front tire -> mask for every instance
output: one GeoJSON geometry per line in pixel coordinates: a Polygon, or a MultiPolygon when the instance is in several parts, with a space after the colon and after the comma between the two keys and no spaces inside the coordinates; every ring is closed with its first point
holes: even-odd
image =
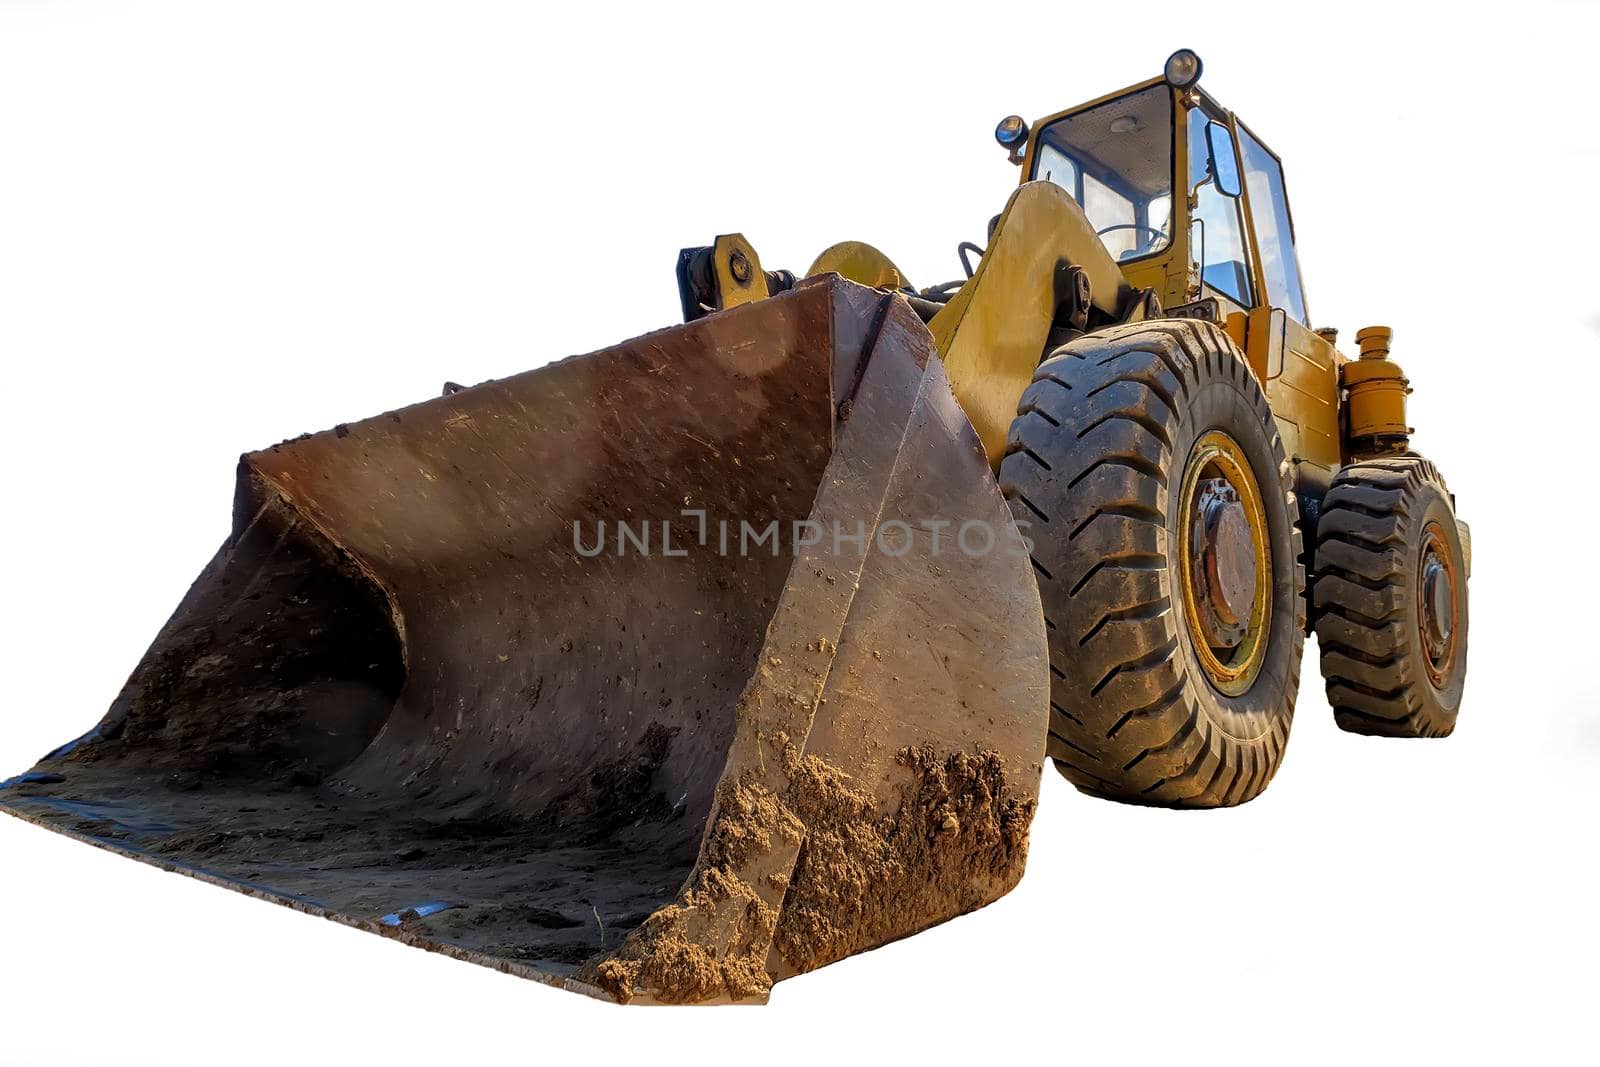
{"type": "Polygon", "coordinates": [[[1053,676],[1049,751],[1061,773],[1083,792],[1120,801],[1180,807],[1214,807],[1241,803],[1261,793],[1280,765],[1292,718],[1304,641],[1304,573],[1290,469],[1267,400],[1242,355],[1220,327],[1199,321],[1169,320],[1120,326],[1073,341],[1041,365],[1021,402],[1000,470],[1001,485],[1028,540],[1046,617],[1053,676]]]}

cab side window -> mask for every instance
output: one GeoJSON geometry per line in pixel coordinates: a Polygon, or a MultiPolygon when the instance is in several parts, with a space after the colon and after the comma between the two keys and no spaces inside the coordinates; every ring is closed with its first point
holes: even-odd
{"type": "Polygon", "coordinates": [[[1081,200],[1083,193],[1080,184],[1081,177],[1079,169],[1069,157],[1054,145],[1042,139],[1039,145],[1039,160],[1035,168],[1036,177],[1040,180],[1050,181],[1063,188],[1076,199],[1081,200]]]}
{"type": "Polygon", "coordinates": [[[1203,107],[1190,112],[1188,120],[1189,187],[1196,192],[1197,204],[1191,222],[1191,246],[1200,265],[1204,284],[1246,307],[1254,306],[1255,301],[1246,252],[1241,198],[1224,195],[1209,178],[1209,154],[1206,130],[1210,117],[1203,107]]]}
{"type": "Polygon", "coordinates": [[[1269,303],[1303,324],[1308,323],[1281,165],[1275,156],[1241,126],[1240,143],[1246,187],[1269,303]]]}

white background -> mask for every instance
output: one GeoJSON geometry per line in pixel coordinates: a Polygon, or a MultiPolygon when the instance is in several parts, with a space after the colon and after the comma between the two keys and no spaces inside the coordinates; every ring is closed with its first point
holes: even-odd
{"type": "Polygon", "coordinates": [[[979,237],[1017,178],[990,133],[1009,111],[1035,117],[1152,75],[1175,46],[1201,52],[1208,86],[1285,159],[1313,322],[1343,329],[1386,322],[1414,387],[1415,444],[1441,464],[1475,533],[1471,672],[1457,736],[1429,744],[1362,739],[1334,729],[1310,649],[1293,744],[1271,790],[1242,809],[1188,814],[1091,802],[1048,771],[1028,872],[1018,891],[978,914],[779,986],[767,1009],[621,1010],[411,949],[145,867],[0,818],[0,1063],[602,1062],[629,1056],[767,1063],[804,1059],[1132,1062],[1590,1060],[1599,940],[1594,872],[1600,729],[1594,668],[1593,447],[1600,347],[1594,5],[1333,5],[1096,5],[733,3],[604,10],[600,4],[0,2],[0,566],[0,778],[94,723],[192,578],[227,532],[234,461],[240,452],[435,394],[441,381],[499,377],[675,322],[674,252],[736,228],[753,238],[767,265],[802,269],[822,246],[850,236],[884,246],[920,285],[957,276],[956,242],[979,237]]]}

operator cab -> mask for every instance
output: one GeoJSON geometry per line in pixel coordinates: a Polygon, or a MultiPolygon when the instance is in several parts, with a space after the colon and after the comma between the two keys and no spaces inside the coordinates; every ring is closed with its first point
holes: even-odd
{"type": "Polygon", "coordinates": [[[1173,55],[1163,76],[1044,120],[1031,138],[1020,119],[1006,119],[995,133],[1024,169],[1023,181],[1047,180],[1066,190],[1080,206],[1103,243],[1133,284],[1154,286],[1169,307],[1211,297],[1241,311],[1270,304],[1304,326],[1309,326],[1294,244],[1293,231],[1279,160],[1238,120],[1196,87],[1200,72],[1199,59],[1185,49],[1173,55]],[[1182,192],[1175,210],[1173,188],[1182,192]]]}

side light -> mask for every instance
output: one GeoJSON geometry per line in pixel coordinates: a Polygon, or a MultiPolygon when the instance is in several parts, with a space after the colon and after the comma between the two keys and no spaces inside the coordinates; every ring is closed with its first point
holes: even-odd
{"type": "Polygon", "coordinates": [[[1013,152],[1025,142],[1029,134],[1029,128],[1026,122],[1018,115],[1010,115],[1000,121],[995,130],[996,141],[1003,147],[1013,152]]]}
{"type": "Polygon", "coordinates": [[[1165,79],[1173,88],[1186,89],[1194,85],[1199,79],[1203,70],[1203,64],[1195,52],[1188,49],[1178,49],[1165,61],[1164,72],[1165,79]]]}
{"type": "Polygon", "coordinates": [[[1030,131],[1027,123],[1019,115],[1010,115],[1003,119],[995,128],[995,137],[998,143],[1008,151],[1008,159],[1012,164],[1020,166],[1023,162],[1030,131]]]}

